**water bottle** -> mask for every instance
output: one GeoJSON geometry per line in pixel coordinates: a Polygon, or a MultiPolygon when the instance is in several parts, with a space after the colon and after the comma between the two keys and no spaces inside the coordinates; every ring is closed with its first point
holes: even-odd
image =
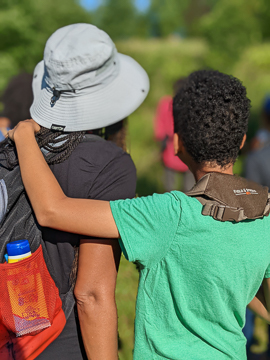
{"type": "Polygon", "coordinates": [[[22,260],[27,258],[31,256],[31,252],[30,247],[28,240],[18,240],[7,244],[7,249],[8,263],[14,263],[22,260]]]}

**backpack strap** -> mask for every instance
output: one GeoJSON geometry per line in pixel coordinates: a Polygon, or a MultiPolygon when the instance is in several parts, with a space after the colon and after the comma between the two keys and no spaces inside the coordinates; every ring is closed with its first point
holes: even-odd
{"type": "Polygon", "coordinates": [[[208,201],[203,207],[202,211],[202,215],[206,216],[210,216],[217,220],[225,222],[223,221],[233,221],[238,222],[247,219],[247,217],[244,213],[244,209],[240,208],[236,208],[219,204],[217,204],[211,201],[208,201]]]}
{"type": "Polygon", "coordinates": [[[270,195],[267,188],[254,183],[240,177],[217,173],[208,173],[200,179],[190,191],[186,192],[186,195],[195,197],[200,201],[203,206],[202,211],[202,215],[206,216],[210,216],[219,221],[228,221],[239,222],[248,219],[255,219],[270,215],[270,195]]]}
{"type": "Polygon", "coordinates": [[[270,213],[270,193],[268,193],[268,197],[266,205],[264,211],[264,216],[268,216],[270,213]]]}

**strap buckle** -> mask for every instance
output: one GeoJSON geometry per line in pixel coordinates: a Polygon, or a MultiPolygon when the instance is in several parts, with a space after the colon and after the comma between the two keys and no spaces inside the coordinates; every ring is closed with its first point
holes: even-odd
{"type": "Polygon", "coordinates": [[[213,210],[213,215],[212,215],[215,220],[218,220],[223,222],[227,221],[231,221],[240,222],[239,217],[241,209],[239,208],[234,208],[222,205],[215,205],[213,210]]]}
{"type": "Polygon", "coordinates": [[[237,222],[247,219],[247,217],[244,213],[244,209],[240,207],[238,208],[220,204],[209,201],[205,204],[204,205],[202,211],[202,215],[206,216],[210,216],[217,220],[224,222],[226,221],[237,222]]]}

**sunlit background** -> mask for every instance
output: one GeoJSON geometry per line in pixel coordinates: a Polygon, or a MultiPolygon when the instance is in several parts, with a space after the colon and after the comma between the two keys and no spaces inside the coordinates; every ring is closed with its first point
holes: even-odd
{"type": "MultiPolygon", "coordinates": [[[[270,0],[108,0],[0,0],[0,93],[5,88],[11,77],[22,71],[32,72],[36,64],[42,59],[44,46],[47,38],[58,28],[71,23],[82,22],[91,23],[106,31],[116,43],[118,51],[134,57],[148,72],[152,88],[146,101],[129,119],[129,150],[137,168],[138,181],[137,194],[143,195],[164,191],[162,179],[163,171],[160,159],[160,150],[153,137],[153,120],[157,103],[162,96],[172,93],[172,83],[177,79],[197,69],[212,68],[231,74],[239,78],[247,88],[252,104],[252,110],[248,138],[252,137],[260,125],[260,112],[265,95],[270,92],[270,0]]],[[[119,314],[119,330],[121,342],[120,360],[132,359],[134,307],[138,276],[134,265],[123,261],[121,266],[117,290],[119,314]]],[[[240,174],[248,144],[236,166],[236,171],[240,174]]]]}

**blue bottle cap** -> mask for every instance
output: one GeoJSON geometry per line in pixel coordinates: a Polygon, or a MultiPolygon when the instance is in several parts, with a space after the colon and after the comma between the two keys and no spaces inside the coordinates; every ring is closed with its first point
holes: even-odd
{"type": "Polygon", "coordinates": [[[28,240],[17,240],[19,241],[14,241],[10,243],[7,244],[7,252],[8,256],[12,256],[21,255],[25,254],[31,251],[30,248],[30,246],[28,240]]]}

